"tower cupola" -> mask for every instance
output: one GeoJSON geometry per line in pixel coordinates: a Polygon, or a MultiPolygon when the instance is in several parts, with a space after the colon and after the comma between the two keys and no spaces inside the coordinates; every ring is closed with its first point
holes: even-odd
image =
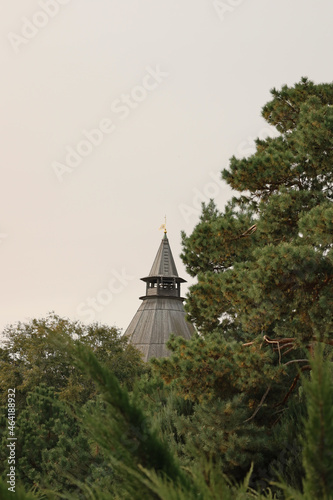
{"type": "Polygon", "coordinates": [[[143,354],[143,359],[146,361],[153,357],[165,357],[171,355],[165,345],[171,333],[187,339],[191,338],[194,331],[193,325],[186,320],[186,316],[183,304],[184,298],[181,297],[181,284],[186,282],[184,279],[179,277],[168,239],[166,229],[164,235],[158,250],[151,269],[149,275],[141,279],[146,283],[146,294],[140,298],[142,303],[124,334],[129,337],[131,343],[137,347],[143,354]]]}

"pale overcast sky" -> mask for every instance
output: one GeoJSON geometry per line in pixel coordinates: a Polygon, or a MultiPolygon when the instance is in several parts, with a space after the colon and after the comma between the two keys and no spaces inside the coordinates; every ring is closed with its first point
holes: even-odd
{"type": "Polygon", "coordinates": [[[179,257],[181,229],[189,234],[198,220],[200,202],[212,196],[221,209],[231,195],[229,188],[219,181],[219,172],[226,167],[231,156],[251,152],[254,138],[271,132],[259,112],[270,97],[269,89],[285,84],[292,85],[305,75],[317,83],[332,81],[333,17],[332,0],[29,0],[2,0],[0,8],[1,102],[0,128],[1,154],[0,267],[0,329],[9,323],[45,316],[50,310],[72,319],[95,320],[125,329],[139,306],[145,287],[140,278],[148,274],[163,234],[158,229],[167,215],[168,236],[180,275],[190,282],[179,257]]]}

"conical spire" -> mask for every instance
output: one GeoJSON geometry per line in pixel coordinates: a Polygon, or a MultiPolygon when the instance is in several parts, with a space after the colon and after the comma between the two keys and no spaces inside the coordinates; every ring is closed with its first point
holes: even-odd
{"type": "Polygon", "coordinates": [[[166,231],[162,240],[154,261],[150,272],[149,277],[165,276],[166,277],[178,277],[178,273],[176,267],[171,250],[167,236],[166,231]]]}

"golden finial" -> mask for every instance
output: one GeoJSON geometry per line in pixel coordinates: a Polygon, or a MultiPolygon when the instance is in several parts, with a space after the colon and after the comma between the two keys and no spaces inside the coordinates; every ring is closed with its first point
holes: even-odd
{"type": "Polygon", "coordinates": [[[165,223],[160,226],[159,230],[165,229],[164,230],[164,234],[167,234],[166,223],[166,215],[165,217],[165,223]]]}

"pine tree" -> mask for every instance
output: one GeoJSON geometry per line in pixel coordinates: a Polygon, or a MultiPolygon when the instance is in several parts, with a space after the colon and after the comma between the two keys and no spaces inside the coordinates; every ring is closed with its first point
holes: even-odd
{"type": "Polygon", "coordinates": [[[288,487],[282,474],[280,477],[281,481],[280,485],[284,491],[286,500],[332,500],[333,496],[333,401],[333,362],[326,356],[323,347],[318,345],[310,362],[312,370],[309,378],[303,377],[303,387],[306,403],[306,414],[303,418],[304,430],[301,437],[303,446],[302,455],[304,470],[303,486],[296,489],[288,487]]]}
{"type": "Polygon", "coordinates": [[[284,367],[275,364],[276,356],[273,352],[261,349],[255,344],[245,348],[241,342],[224,339],[219,332],[203,337],[197,336],[188,341],[178,337],[171,338],[167,346],[174,354],[169,358],[151,361],[154,368],[177,395],[192,403],[191,414],[179,414],[173,419],[177,435],[184,443],[178,451],[181,458],[184,463],[201,461],[202,456],[220,464],[221,469],[229,476],[239,481],[243,479],[254,461],[254,467],[252,477],[253,481],[265,479],[266,483],[273,477],[269,470],[270,461],[274,460],[280,445],[277,439],[273,438],[270,424],[278,420],[277,411],[282,396],[280,386],[285,377],[284,367]]]}
{"type": "Polygon", "coordinates": [[[151,424],[151,419],[143,412],[142,404],[137,397],[131,399],[126,389],[121,387],[114,375],[98,361],[92,352],[81,344],[74,345],[68,338],[61,337],[58,341],[66,351],[70,350],[77,365],[87,376],[91,377],[99,388],[105,407],[105,411],[87,412],[85,420],[88,429],[93,437],[103,448],[118,475],[115,482],[107,492],[93,486],[81,485],[83,492],[90,491],[91,498],[98,500],[115,498],[121,500],[131,499],[190,500],[213,500],[221,498],[237,500],[253,498],[272,498],[270,493],[264,496],[259,495],[249,488],[250,470],[241,485],[237,485],[228,480],[213,463],[204,459],[191,469],[183,470],[177,459],[170,451],[165,441],[159,437],[156,429],[151,424]]]}
{"type": "MultiPolygon", "coordinates": [[[[231,158],[229,169],[222,171],[223,178],[236,190],[243,194],[229,202],[223,212],[219,212],[212,201],[203,211],[200,221],[190,236],[183,235],[183,259],[189,273],[197,277],[198,283],[191,287],[187,304],[188,315],[196,324],[201,334],[209,335],[218,330],[224,338],[241,341],[246,351],[257,345],[260,350],[267,349],[276,353],[275,363],[283,369],[285,377],[280,387],[295,387],[299,377],[297,371],[298,365],[303,371],[309,369],[306,354],[317,341],[332,346],[333,290],[333,209],[332,205],[333,115],[333,84],[316,85],[304,78],[293,87],[284,86],[281,90],[272,89],[273,100],[263,107],[263,116],[279,133],[278,137],[256,140],[256,153],[247,158],[231,158]]],[[[252,377],[248,367],[239,366],[240,378],[252,377]]],[[[290,392],[284,392],[283,403],[289,399],[290,392]]]]}
{"type": "Polygon", "coordinates": [[[333,368],[332,363],[323,360],[322,350],[317,350],[316,356],[311,363],[312,366],[311,377],[309,381],[304,381],[304,388],[306,393],[308,414],[305,424],[305,430],[303,442],[303,462],[306,476],[304,482],[304,492],[310,498],[325,499],[333,497],[333,368]]]}
{"type": "Polygon", "coordinates": [[[219,212],[212,202],[204,208],[200,222],[189,237],[183,234],[183,259],[190,274],[198,278],[198,284],[191,288],[186,310],[203,334],[219,327],[221,331],[227,331],[226,320],[235,324],[250,338],[257,335],[279,338],[291,338],[295,349],[299,344],[306,346],[313,340],[327,340],[332,330],[332,282],[333,278],[332,251],[332,220],[333,100],[333,84],[316,85],[304,78],[292,88],[285,86],[280,90],[272,89],[273,100],[263,107],[263,117],[281,133],[278,137],[256,140],[256,153],[245,159],[231,158],[229,169],[223,170],[223,177],[233,189],[246,193],[228,203],[223,213],[219,212]]]}
{"type": "MultiPolygon", "coordinates": [[[[247,456],[247,447],[250,442],[254,455],[256,434],[245,426],[247,421],[266,434],[266,442],[258,432],[257,448],[268,465],[263,468],[258,459],[253,472],[273,478],[273,466],[278,463],[281,450],[275,436],[280,432],[280,446],[287,441],[287,430],[284,423],[288,417],[288,405],[301,408],[303,403],[297,389],[301,374],[311,369],[307,354],[317,342],[332,347],[333,289],[333,210],[332,206],[333,114],[333,84],[316,85],[304,78],[297,85],[272,91],[272,100],[263,108],[262,115],[277,131],[277,137],[256,140],[256,152],[247,158],[231,158],[229,168],[223,171],[222,178],[240,194],[228,203],[223,211],[219,211],[213,201],[203,207],[201,219],[190,236],[183,234],[183,259],[188,271],[198,282],[190,288],[186,307],[189,317],[196,325],[202,337],[186,342],[173,340],[169,346],[175,353],[171,359],[154,363],[164,380],[185,397],[194,398],[195,404],[194,414],[203,415],[205,400],[211,398],[210,409],[229,406],[234,428],[220,459],[241,465],[241,459],[247,456]],[[239,429],[243,430],[246,440],[236,439],[239,429]]],[[[212,423],[213,413],[207,417],[212,437],[220,435],[228,426],[226,419],[212,423]]],[[[201,440],[199,428],[193,427],[193,417],[186,418],[187,428],[203,446],[208,441],[206,427],[201,440]]],[[[299,457],[296,477],[289,475],[295,485],[302,480],[299,457]]],[[[289,450],[283,460],[291,463],[294,450],[289,450]]]]}

